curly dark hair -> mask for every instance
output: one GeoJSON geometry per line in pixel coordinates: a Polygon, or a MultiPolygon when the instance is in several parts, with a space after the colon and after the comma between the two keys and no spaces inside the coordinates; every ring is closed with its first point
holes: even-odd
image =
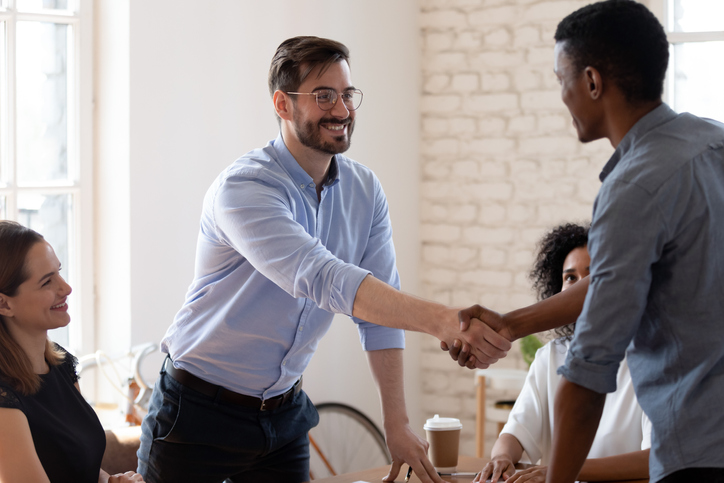
{"type": "Polygon", "coordinates": [[[570,56],[577,73],[588,66],[595,67],[602,75],[611,79],[619,88],[629,103],[638,104],[660,100],[663,91],[665,75],[669,58],[669,46],[664,29],[658,20],[644,5],[632,0],[607,0],[585,6],[569,15],[559,23],[554,37],[557,42],[565,42],[564,52],[570,56]]]}
{"type": "MultiPolygon", "coordinates": [[[[568,254],[574,249],[587,246],[589,225],[582,226],[571,222],[559,226],[547,233],[538,243],[538,251],[535,264],[529,276],[533,283],[533,288],[537,292],[538,300],[544,300],[560,292],[563,284],[562,277],[563,265],[568,254]]],[[[574,333],[575,323],[556,328],[554,332],[559,338],[571,339],[574,333]]]]}

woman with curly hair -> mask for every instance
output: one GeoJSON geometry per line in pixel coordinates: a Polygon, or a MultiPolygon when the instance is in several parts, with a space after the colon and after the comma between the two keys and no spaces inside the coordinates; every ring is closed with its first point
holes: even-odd
{"type": "MultiPolygon", "coordinates": [[[[539,301],[546,299],[564,290],[582,278],[588,275],[590,260],[587,249],[588,235],[588,227],[570,223],[566,223],[555,228],[544,236],[538,243],[538,253],[534,267],[529,275],[531,279],[539,301]]],[[[554,329],[554,333],[560,338],[571,340],[574,332],[575,324],[570,324],[554,329]]]]}
{"type": "MultiPolygon", "coordinates": [[[[511,482],[544,482],[552,449],[554,418],[554,400],[560,377],[556,371],[564,362],[576,324],[570,324],[554,330],[557,338],[539,349],[529,371],[525,384],[498,439],[491,452],[491,460],[476,477],[475,481],[498,481],[499,476],[511,482]],[[522,457],[523,451],[538,465],[516,473],[514,466],[522,457]]],[[[636,400],[626,360],[619,367],[616,392],[608,394],[597,434],[586,461],[579,475],[580,480],[593,481],[648,478],[648,461],[650,442],[650,423],[636,400]]],[[[546,234],[539,243],[535,265],[530,275],[539,300],[543,300],[568,288],[589,274],[590,259],[587,248],[588,227],[570,223],[556,227],[546,234]]]]}
{"type": "Polygon", "coordinates": [[[0,429],[0,482],[77,483],[120,483],[143,482],[141,475],[131,472],[111,476],[100,468],[106,442],[105,434],[96,414],[80,394],[75,369],[76,359],[48,338],[47,331],[66,326],[70,321],[67,300],[72,290],[60,274],[60,263],[51,246],[36,232],[11,221],[0,221],[0,429]]]}

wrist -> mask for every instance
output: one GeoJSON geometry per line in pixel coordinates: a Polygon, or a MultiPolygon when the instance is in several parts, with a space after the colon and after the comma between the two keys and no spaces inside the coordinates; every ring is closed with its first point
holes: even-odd
{"type": "Polygon", "coordinates": [[[506,453],[500,453],[493,456],[491,456],[491,460],[496,461],[507,462],[511,464],[513,464],[513,460],[512,456],[506,453]]]}
{"type": "Polygon", "coordinates": [[[460,339],[460,325],[459,310],[451,307],[442,306],[429,318],[433,323],[430,334],[440,340],[448,343],[448,346],[455,338],[460,339]]]}
{"type": "Polygon", "coordinates": [[[406,414],[404,416],[385,418],[383,425],[384,430],[386,434],[390,432],[395,432],[409,427],[409,421],[406,414]]]}
{"type": "Polygon", "coordinates": [[[519,330],[520,328],[520,321],[518,315],[520,315],[520,310],[515,310],[501,315],[501,320],[504,328],[501,331],[501,335],[507,338],[512,342],[528,334],[521,334],[519,330]]]}

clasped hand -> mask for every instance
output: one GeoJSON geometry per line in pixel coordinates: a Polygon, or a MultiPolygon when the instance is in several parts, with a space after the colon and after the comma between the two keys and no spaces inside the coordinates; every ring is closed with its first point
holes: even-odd
{"type": "Polygon", "coordinates": [[[475,305],[462,310],[458,314],[460,325],[460,339],[456,338],[449,345],[445,340],[441,341],[441,349],[449,352],[452,359],[457,361],[459,365],[470,368],[486,368],[506,356],[511,347],[511,342],[513,338],[504,323],[501,315],[480,305],[475,305]]]}

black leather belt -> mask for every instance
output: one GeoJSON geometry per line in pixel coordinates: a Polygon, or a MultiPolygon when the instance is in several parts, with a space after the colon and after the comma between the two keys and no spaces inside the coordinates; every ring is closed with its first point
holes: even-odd
{"type": "Polygon", "coordinates": [[[265,400],[255,397],[237,393],[199,378],[188,372],[174,367],[170,357],[167,357],[164,362],[164,369],[166,373],[179,383],[193,390],[210,397],[214,398],[218,397],[221,401],[232,404],[259,409],[261,411],[273,410],[278,408],[289,402],[298,394],[302,387],[302,377],[289,390],[282,394],[265,400]]]}

